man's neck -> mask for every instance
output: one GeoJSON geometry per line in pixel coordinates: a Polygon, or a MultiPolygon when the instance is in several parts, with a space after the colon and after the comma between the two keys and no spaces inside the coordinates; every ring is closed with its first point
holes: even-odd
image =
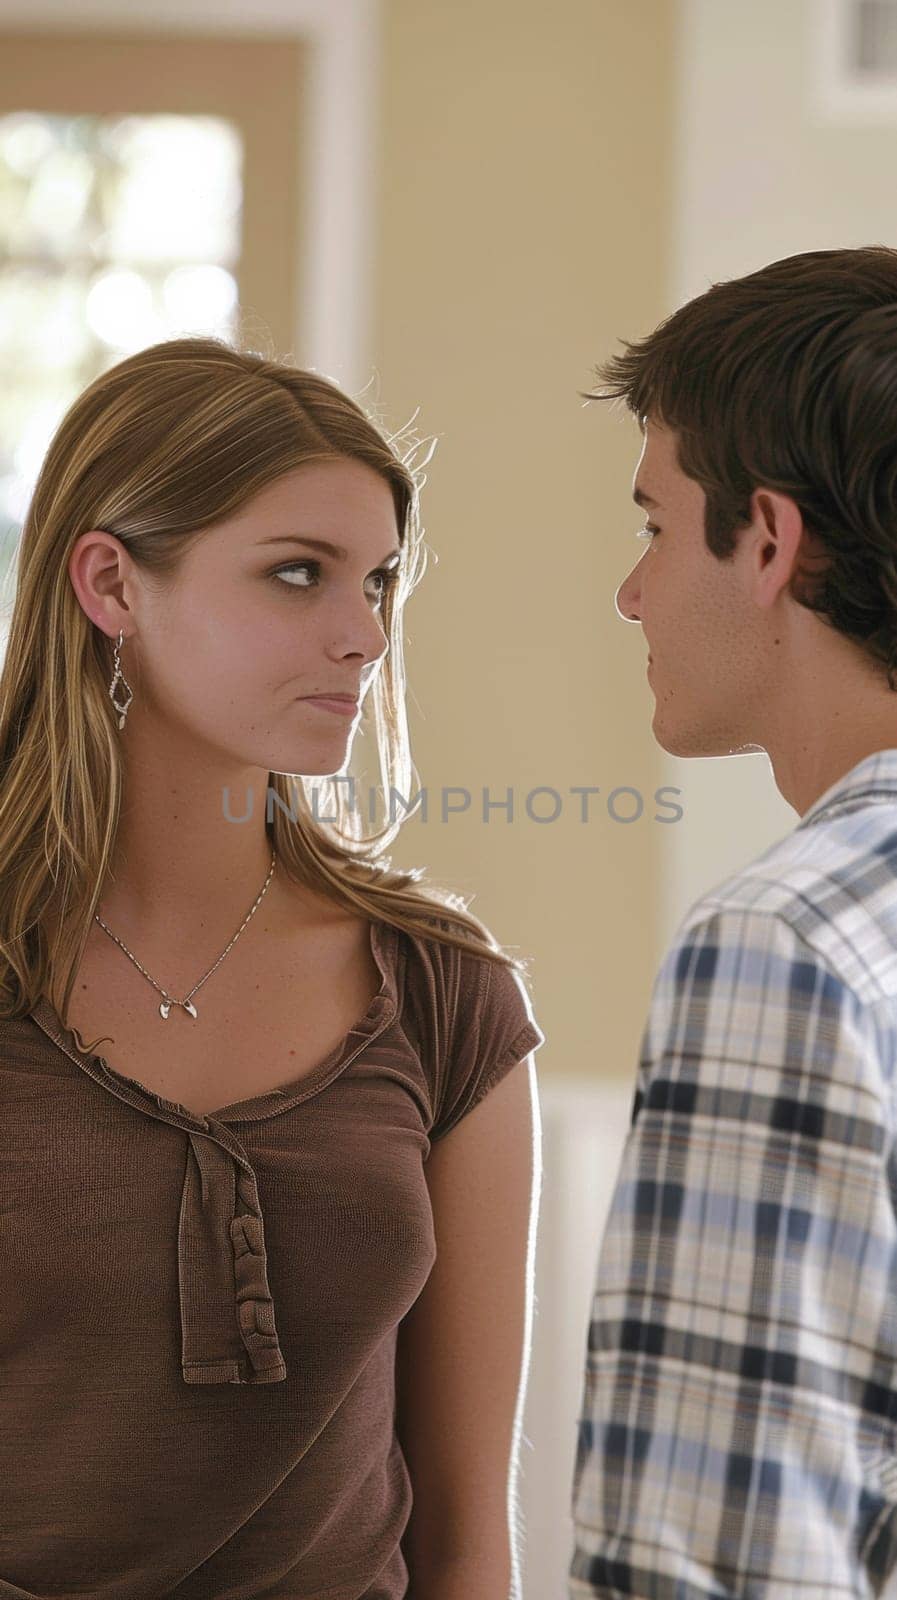
{"type": "Polygon", "coordinates": [[[897,709],[883,725],[868,729],[861,727],[843,731],[835,729],[830,742],[821,741],[815,735],[815,730],[796,748],[785,750],[778,754],[768,750],[777,786],[784,799],[802,816],[831,788],[865,759],[881,750],[897,748],[897,709]]]}

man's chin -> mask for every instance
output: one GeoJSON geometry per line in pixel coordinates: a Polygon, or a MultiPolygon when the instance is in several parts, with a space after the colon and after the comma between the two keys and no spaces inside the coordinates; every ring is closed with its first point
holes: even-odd
{"type": "Polygon", "coordinates": [[[672,756],[684,758],[710,758],[759,752],[763,747],[750,743],[738,743],[734,730],[730,733],[723,730],[712,731],[695,726],[675,726],[664,720],[656,708],[651,730],[655,740],[664,751],[672,756]]]}

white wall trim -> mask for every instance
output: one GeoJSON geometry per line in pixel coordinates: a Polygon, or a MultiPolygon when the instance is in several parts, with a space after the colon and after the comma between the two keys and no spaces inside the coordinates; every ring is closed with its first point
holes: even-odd
{"type": "Polygon", "coordinates": [[[302,282],[296,284],[292,356],[303,365],[313,367],[357,395],[370,380],[370,307],[373,248],[381,0],[250,0],[155,0],[152,8],[138,10],[127,0],[35,0],[0,0],[0,26],[30,32],[119,30],[124,33],[214,33],[251,36],[286,35],[304,39],[309,46],[310,82],[305,82],[301,137],[308,211],[301,220],[302,282]]]}
{"type": "Polygon", "coordinates": [[[565,1596],[573,1539],[571,1494],[596,1274],[604,1230],[629,1131],[636,1080],[636,1063],[624,1078],[604,1076],[599,1029],[588,1079],[547,1077],[538,1083],[542,1131],[543,1179],[537,1238],[533,1340],[524,1418],[518,1496],[523,1538],[523,1593],[526,1600],[565,1596]]]}
{"type": "Polygon", "coordinates": [[[854,0],[810,0],[809,8],[804,11],[808,46],[812,50],[813,68],[810,95],[810,108],[817,125],[871,126],[897,123],[897,75],[875,76],[868,80],[849,70],[849,30],[854,0]]]}

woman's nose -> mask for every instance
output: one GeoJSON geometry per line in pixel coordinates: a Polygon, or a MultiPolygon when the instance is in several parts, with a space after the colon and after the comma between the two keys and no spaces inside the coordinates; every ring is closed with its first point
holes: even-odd
{"type": "Polygon", "coordinates": [[[332,654],[337,655],[353,655],[363,657],[365,664],[372,665],[381,661],[389,650],[389,643],[383,621],[379,613],[371,609],[368,601],[367,615],[360,620],[346,620],[345,625],[332,640],[332,654]]]}

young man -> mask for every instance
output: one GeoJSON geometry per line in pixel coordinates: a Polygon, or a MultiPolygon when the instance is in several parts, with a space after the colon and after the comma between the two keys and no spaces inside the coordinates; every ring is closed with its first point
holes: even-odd
{"type": "Polygon", "coordinates": [[[570,1596],[637,1596],[641,1600],[851,1600],[878,1594],[897,1565],[897,390],[897,250],[876,247],[803,253],[710,289],[598,371],[610,387],[590,398],[624,398],[645,434],[632,495],[646,509],[648,548],[617,594],[619,613],[644,629],[657,742],[679,757],[767,751],[778,788],[800,818],[788,836],[698,902],[685,917],[657,976],[642,1046],[633,1113],[597,1267],[574,1478],[570,1596]]]}

